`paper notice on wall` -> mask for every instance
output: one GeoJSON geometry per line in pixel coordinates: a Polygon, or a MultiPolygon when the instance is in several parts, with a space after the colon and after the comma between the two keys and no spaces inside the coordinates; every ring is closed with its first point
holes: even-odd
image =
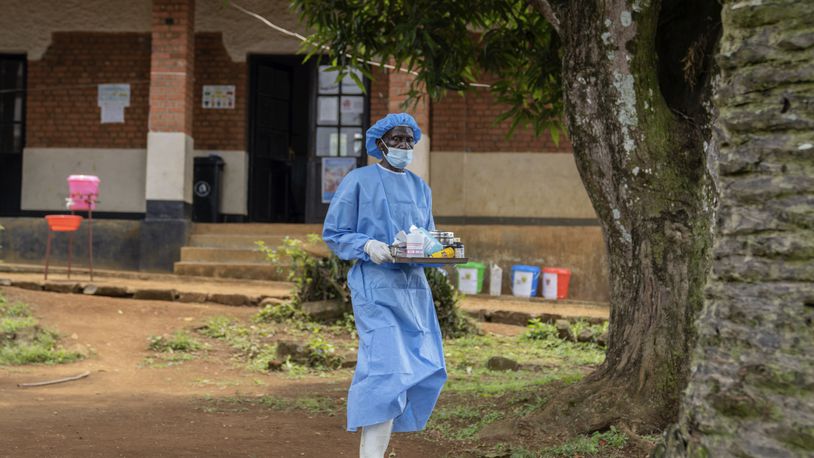
{"type": "Polygon", "coordinates": [[[202,107],[206,109],[235,109],[235,95],[236,91],[234,85],[204,85],[203,88],[202,103],[202,107]]]}
{"type": "Polygon", "coordinates": [[[130,84],[99,84],[98,88],[97,103],[101,110],[101,123],[124,123],[124,108],[130,106],[130,84]]]}
{"type": "Polygon", "coordinates": [[[101,111],[101,123],[124,123],[124,106],[121,104],[113,102],[105,102],[100,105],[101,111]]]}

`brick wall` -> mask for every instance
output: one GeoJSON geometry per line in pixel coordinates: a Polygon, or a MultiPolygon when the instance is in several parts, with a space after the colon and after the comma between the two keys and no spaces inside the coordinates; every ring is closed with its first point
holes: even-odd
{"type": "Polygon", "coordinates": [[[142,148],[146,147],[150,69],[150,33],[54,32],[52,43],[41,59],[28,62],[28,90],[26,119],[27,147],[142,148]],[[131,83],[131,103],[125,110],[125,122],[121,124],[101,124],[100,109],[97,104],[97,85],[103,83],[131,83]]]}
{"type": "Polygon", "coordinates": [[[370,103],[370,123],[371,125],[389,113],[388,107],[389,79],[388,72],[380,67],[374,67],[372,70],[373,79],[371,80],[369,97],[370,103]]]}
{"type": "Polygon", "coordinates": [[[211,150],[245,150],[247,146],[245,137],[248,105],[247,80],[247,64],[243,62],[233,62],[223,44],[221,32],[196,33],[195,42],[195,62],[194,109],[193,134],[196,149],[211,150]],[[234,109],[202,109],[202,94],[204,85],[236,85],[236,100],[234,109]]]}
{"type": "Polygon", "coordinates": [[[561,133],[559,146],[555,145],[548,133],[535,137],[532,129],[517,128],[511,138],[506,138],[510,122],[495,124],[496,118],[507,109],[504,105],[497,104],[487,89],[475,89],[462,96],[456,93],[450,93],[441,100],[431,104],[432,151],[485,152],[572,152],[570,141],[561,133]]]}
{"type": "MultiPolygon", "coordinates": [[[[407,98],[407,94],[415,77],[411,74],[400,71],[394,71],[389,73],[389,93],[388,108],[390,112],[401,112],[405,111],[403,104],[407,98]]],[[[423,131],[428,133],[429,123],[429,105],[427,97],[422,97],[418,103],[414,105],[411,102],[405,110],[414,117],[419,126],[423,131]]]]}
{"type": "Polygon", "coordinates": [[[194,0],[153,0],[151,69],[150,110],[149,129],[153,132],[182,132],[192,135],[192,121],[194,53],[194,0]]]}

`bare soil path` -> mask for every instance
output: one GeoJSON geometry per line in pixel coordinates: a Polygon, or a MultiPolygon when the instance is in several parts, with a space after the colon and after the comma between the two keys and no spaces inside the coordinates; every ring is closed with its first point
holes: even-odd
{"type": "MultiPolygon", "coordinates": [[[[0,457],[190,456],[323,457],[358,456],[358,435],[344,431],[344,412],[335,415],[282,411],[252,404],[242,405],[240,409],[207,409],[206,399],[266,395],[289,397],[320,395],[341,400],[349,383],[349,371],[338,376],[292,379],[285,375],[250,372],[216,349],[201,358],[170,367],[153,367],[146,363],[148,337],[198,326],[213,314],[248,318],[257,309],[204,304],[190,304],[53,293],[0,287],[0,292],[10,301],[27,302],[42,325],[61,333],[64,345],[90,351],[91,357],[77,363],[51,366],[0,367],[0,457]],[[18,388],[18,383],[48,380],[77,374],[88,370],[92,375],[79,381],[36,388],[18,388]]],[[[396,434],[391,444],[396,457],[443,457],[448,453],[443,444],[430,442],[414,435],[396,434]]]]}

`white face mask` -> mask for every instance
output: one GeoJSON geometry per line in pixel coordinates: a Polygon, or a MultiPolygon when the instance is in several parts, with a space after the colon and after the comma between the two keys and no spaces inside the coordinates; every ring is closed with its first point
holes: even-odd
{"type": "Polygon", "coordinates": [[[389,164],[398,169],[403,169],[411,163],[413,158],[413,149],[402,149],[388,146],[384,144],[386,151],[385,158],[389,164]]]}

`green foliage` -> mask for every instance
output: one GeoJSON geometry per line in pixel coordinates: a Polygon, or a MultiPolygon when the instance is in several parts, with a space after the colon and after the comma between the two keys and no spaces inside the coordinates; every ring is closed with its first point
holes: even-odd
{"type": "Polygon", "coordinates": [[[169,353],[180,352],[184,352],[188,353],[197,351],[202,349],[203,345],[186,332],[182,331],[177,331],[170,336],[165,335],[159,336],[152,336],[148,338],[149,342],[148,347],[151,351],[169,353]]]}
{"type": "Polygon", "coordinates": [[[282,304],[270,304],[265,307],[255,315],[254,320],[256,322],[269,322],[282,323],[288,321],[297,320],[304,321],[308,319],[308,318],[301,310],[291,303],[287,302],[282,304]]]}
{"type": "Polygon", "coordinates": [[[428,430],[439,432],[443,437],[453,440],[465,440],[472,439],[484,426],[504,418],[504,413],[492,410],[488,406],[477,406],[469,404],[451,406],[436,409],[427,426],[428,430]]]}
{"type": "MultiPolygon", "coordinates": [[[[302,314],[297,306],[302,302],[329,299],[341,299],[350,309],[350,293],[347,283],[347,275],[352,263],[340,259],[333,254],[326,258],[316,256],[305,249],[305,244],[300,240],[285,238],[282,245],[273,250],[260,241],[256,242],[258,248],[265,254],[268,261],[277,264],[285,257],[291,258],[292,267],[288,279],[296,284],[292,303],[268,306],[261,311],[255,319],[259,322],[306,322],[307,318],[302,314]]],[[[477,328],[470,320],[466,318],[457,306],[460,299],[460,295],[445,275],[437,269],[425,269],[442,332],[445,337],[453,338],[476,332],[477,328]]],[[[351,325],[352,315],[345,314],[343,321],[347,327],[351,325]]],[[[312,234],[309,237],[310,244],[319,241],[319,236],[312,234]]]]}
{"type": "MultiPolygon", "coordinates": [[[[538,340],[559,339],[557,330],[555,324],[546,323],[537,318],[529,320],[527,327],[527,331],[523,334],[524,338],[530,340],[538,340]]],[[[573,335],[576,336],[584,329],[591,329],[594,339],[608,330],[608,322],[606,321],[598,325],[591,324],[583,320],[578,320],[571,323],[570,327],[573,335]]]]}
{"type": "Polygon", "coordinates": [[[274,345],[268,344],[265,340],[273,335],[273,331],[267,327],[245,326],[228,317],[216,316],[210,318],[204,326],[198,329],[199,333],[209,337],[224,340],[229,346],[238,351],[240,357],[253,369],[264,370],[263,361],[267,362],[272,359],[275,352],[274,345]]]}
{"type": "Polygon", "coordinates": [[[198,329],[198,332],[210,338],[225,338],[229,335],[231,327],[234,325],[234,320],[225,316],[215,316],[210,318],[204,326],[198,329]]]}
{"type": "Polygon", "coordinates": [[[537,340],[528,340],[521,337],[496,336],[491,335],[472,335],[465,337],[446,341],[444,347],[449,379],[444,388],[445,392],[490,397],[522,392],[555,382],[569,384],[580,380],[590,367],[596,366],[604,360],[605,354],[604,350],[595,345],[578,344],[557,339],[537,340]],[[486,368],[486,362],[493,356],[503,356],[514,360],[523,365],[528,366],[530,370],[510,371],[491,371],[486,368]],[[540,372],[533,370],[535,366],[539,368],[540,372]]]}
{"type": "Polygon", "coordinates": [[[559,446],[547,448],[542,450],[540,455],[544,457],[569,457],[591,455],[596,454],[609,449],[619,449],[624,447],[628,441],[628,437],[611,426],[610,430],[603,432],[596,432],[589,436],[580,436],[559,446]]]}
{"type": "Polygon", "coordinates": [[[524,338],[532,340],[544,340],[557,337],[557,332],[556,327],[552,324],[543,322],[539,319],[534,318],[530,320],[527,326],[527,331],[523,336],[524,338]]]}
{"type": "Polygon", "coordinates": [[[182,364],[185,362],[196,359],[195,354],[185,353],[160,353],[146,357],[141,365],[142,367],[159,368],[163,368],[170,367],[182,364]]]}
{"type": "Polygon", "coordinates": [[[449,338],[454,338],[461,337],[476,332],[478,328],[464,314],[458,306],[461,296],[457,290],[449,280],[448,276],[438,269],[434,268],[426,268],[425,272],[432,294],[436,311],[443,336],[449,338]]]}
{"type": "MultiPolygon", "coordinates": [[[[278,248],[270,248],[261,241],[255,242],[259,250],[264,253],[269,262],[279,265],[281,260],[286,258],[290,259],[291,267],[287,279],[295,284],[294,299],[294,304],[311,301],[334,299],[342,300],[345,304],[350,304],[350,297],[346,283],[347,273],[352,265],[350,261],[345,261],[332,254],[327,257],[316,256],[306,250],[305,243],[300,240],[286,237],[278,248]]],[[[319,236],[311,233],[308,237],[308,242],[314,244],[320,241],[319,236]]]]}
{"type": "Polygon", "coordinates": [[[562,99],[560,44],[556,34],[542,16],[525,0],[483,0],[476,2],[421,0],[402,1],[384,0],[367,0],[363,2],[352,0],[293,0],[292,5],[297,9],[308,28],[316,31],[303,46],[310,55],[327,53],[327,59],[339,73],[339,78],[349,74],[351,66],[370,76],[365,62],[394,62],[395,67],[416,72],[417,76],[409,91],[410,99],[404,103],[416,102],[421,88],[425,89],[431,98],[438,99],[448,91],[467,91],[471,82],[487,80],[492,83],[490,89],[497,102],[508,104],[510,108],[498,120],[510,120],[509,133],[519,125],[530,125],[538,135],[548,128],[554,141],[558,141],[563,110],[562,99]]]}
{"type": "Polygon", "coordinates": [[[306,346],[308,353],[307,365],[314,368],[335,369],[341,367],[342,359],[336,353],[335,346],[326,340],[320,334],[316,334],[307,342],[306,346]]]}
{"type": "Polygon", "coordinates": [[[20,365],[37,363],[56,364],[71,362],[84,358],[82,354],[64,349],[58,343],[58,334],[41,328],[37,324],[37,320],[32,316],[28,306],[21,303],[10,304],[0,294],[0,365],[20,365]]]}

